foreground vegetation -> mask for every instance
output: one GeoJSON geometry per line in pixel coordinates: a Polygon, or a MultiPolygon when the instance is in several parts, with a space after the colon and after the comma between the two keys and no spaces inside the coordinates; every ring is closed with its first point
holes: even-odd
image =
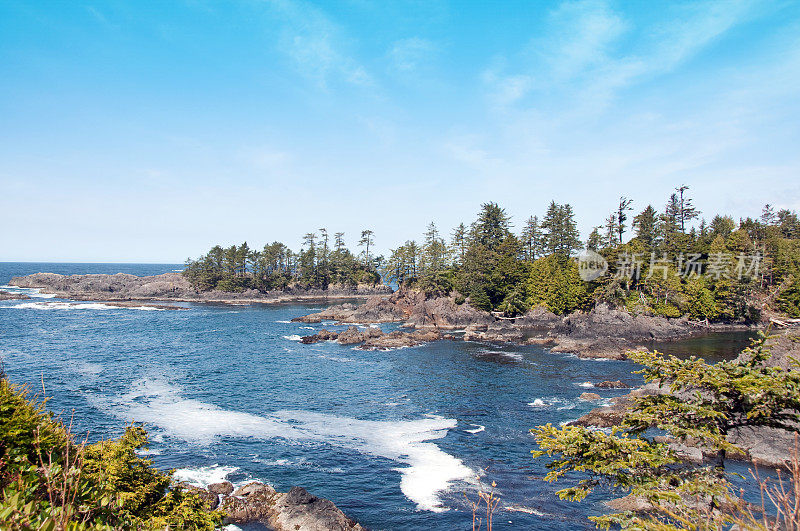
{"type": "Polygon", "coordinates": [[[558,315],[586,309],[604,301],[636,313],[714,321],[757,321],[764,306],[800,318],[800,221],[796,213],[765,206],[760,218],[734,220],[731,216],[716,215],[708,222],[700,217],[685,186],[677,188],[660,211],[649,204],[634,216],[632,201],[622,196],[611,215],[582,242],[571,205],[551,202],[543,217],[531,216],[515,235],[509,215],[497,204],[485,203],[471,225],[460,224],[447,239],[432,222],[420,242],[411,239],[385,256],[374,256],[374,235],[368,229],[361,234],[359,256],[346,249],[343,233],[335,233],[331,244],[327,230],[307,234],[299,253],[276,241],[257,252],[245,244],[223,248],[218,246],[197,260],[188,260],[184,275],[200,290],[216,289],[226,291],[285,289],[291,287],[324,289],[331,285],[351,286],[376,283],[420,289],[430,295],[457,293],[457,302],[468,300],[472,306],[513,316],[540,304],[558,315]],[[609,264],[609,272],[587,283],[581,276],[575,254],[584,249],[598,252],[609,264]]]}
{"type": "Polygon", "coordinates": [[[540,449],[533,451],[534,457],[551,457],[546,482],[570,478],[569,472],[581,472],[586,478],[557,492],[562,499],[580,501],[598,487],[636,499],[640,511],[627,510],[591,518],[598,527],[663,530],[684,529],[729,529],[733,524],[742,529],[800,529],[800,465],[796,453],[789,469],[789,486],[760,481],[762,500],[769,499],[775,506],[756,511],[742,500],[725,468],[727,457],[746,455],[745,451],[730,442],[727,436],[738,428],[767,427],[796,431],[800,420],[800,371],[764,365],[769,357],[763,336],[737,360],[709,365],[694,357],[683,359],[649,352],[629,354],[630,359],[643,365],[644,378],[667,389],[667,393],[635,398],[621,426],[608,433],[579,426],[556,428],[549,424],[532,430],[540,449]],[[683,461],[669,444],[657,441],[655,436],[664,434],[681,443],[699,446],[712,455],[710,463],[698,464],[683,461]]]}
{"type": "Polygon", "coordinates": [[[45,410],[45,403],[30,396],[27,388],[11,385],[5,377],[0,378],[0,528],[11,530],[44,530],[179,529],[213,529],[221,523],[222,513],[209,511],[197,495],[175,484],[170,473],[164,473],[153,467],[151,462],[136,455],[136,450],[147,446],[147,436],[142,427],[129,426],[120,439],[89,444],[78,442],[68,427],[45,410]]]}

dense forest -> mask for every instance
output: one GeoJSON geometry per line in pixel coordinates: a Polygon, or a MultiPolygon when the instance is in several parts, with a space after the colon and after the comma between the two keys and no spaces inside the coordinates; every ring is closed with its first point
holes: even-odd
{"type": "Polygon", "coordinates": [[[302,249],[295,253],[278,241],[255,252],[246,246],[216,247],[200,259],[187,261],[185,275],[197,288],[229,291],[283,289],[292,286],[311,288],[381,282],[423,291],[432,296],[454,294],[458,303],[468,302],[475,307],[518,315],[539,304],[558,314],[587,309],[602,301],[639,313],[713,321],[756,320],[762,308],[771,307],[796,317],[800,316],[800,220],[795,212],[765,206],[758,219],[715,215],[708,223],[694,204],[685,185],[672,192],[662,209],[648,205],[635,215],[632,200],[622,196],[606,220],[592,230],[585,242],[581,241],[572,205],[551,202],[543,216],[531,216],[515,235],[510,217],[497,203],[483,203],[476,219],[468,226],[462,223],[446,238],[432,222],[419,242],[411,240],[391,251],[386,258],[369,253],[375,244],[372,231],[364,231],[358,244],[363,250],[356,256],[344,245],[343,233],[335,233],[332,246],[325,228],[305,236],[302,249]],[[595,279],[584,280],[579,271],[581,252],[594,251],[607,261],[609,271],[595,279]]]}
{"type": "Polygon", "coordinates": [[[326,289],[330,286],[354,287],[360,284],[376,285],[382,281],[379,273],[381,257],[374,257],[371,253],[374,243],[374,233],[370,230],[363,230],[358,245],[364,249],[356,256],[344,244],[344,233],[336,232],[331,242],[327,229],[321,228],[318,233],[314,232],[304,235],[304,246],[296,253],[280,241],[265,245],[262,250],[251,250],[247,243],[226,247],[214,246],[208,253],[196,260],[187,259],[183,274],[196,288],[203,291],[215,289],[223,291],[236,292],[252,289],[261,291],[282,290],[292,287],[308,289],[326,289]]]}

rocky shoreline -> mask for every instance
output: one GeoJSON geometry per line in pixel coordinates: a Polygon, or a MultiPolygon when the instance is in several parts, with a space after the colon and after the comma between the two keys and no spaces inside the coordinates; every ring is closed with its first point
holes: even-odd
{"type": "Polygon", "coordinates": [[[39,289],[41,293],[54,295],[60,298],[85,301],[111,301],[116,302],[137,301],[208,302],[230,304],[273,303],[310,300],[309,301],[337,299],[363,299],[373,295],[390,294],[392,289],[382,285],[373,286],[365,285],[350,287],[332,285],[327,290],[293,288],[282,291],[261,292],[254,290],[247,290],[240,293],[216,291],[197,291],[178,271],[152,276],[141,276],[119,273],[113,275],[105,274],[63,275],[52,273],[37,273],[25,276],[12,278],[8,285],[16,287],[39,289]]]}
{"type": "Polygon", "coordinates": [[[225,515],[223,525],[259,525],[273,531],[364,531],[363,527],[354,520],[348,517],[329,500],[314,496],[301,487],[294,487],[285,493],[279,493],[272,486],[259,482],[251,482],[236,489],[229,481],[209,485],[205,488],[183,483],[178,486],[196,494],[206,505],[208,509],[222,511],[225,515]]]}
{"type": "MultiPolygon", "coordinates": [[[[727,437],[730,442],[747,452],[744,456],[732,457],[758,465],[776,468],[784,466],[787,459],[792,455],[795,434],[781,429],[766,427],[748,427],[735,430],[727,437]]],[[[648,395],[669,393],[668,387],[660,387],[653,382],[632,390],[626,395],[611,398],[609,406],[596,408],[569,424],[595,428],[609,428],[620,425],[633,399],[648,395]]],[[[791,368],[794,359],[800,359],[800,328],[779,331],[768,339],[767,346],[771,355],[765,365],[791,368]]],[[[682,444],[663,438],[663,442],[668,442],[680,457],[690,462],[703,462],[715,458],[714,454],[704,451],[701,447],[682,444]]]]}
{"type": "MultiPolygon", "coordinates": [[[[380,295],[369,297],[363,305],[348,303],[332,306],[319,312],[293,319],[305,323],[320,323],[326,321],[365,324],[400,322],[402,327],[416,331],[408,334],[394,333],[393,339],[385,339],[384,347],[409,346],[422,331],[432,333],[419,342],[437,339],[461,339],[467,341],[501,342],[545,346],[555,352],[572,353],[585,358],[624,359],[626,350],[647,350],[651,344],[681,340],[717,332],[749,330],[753,327],[743,324],[713,324],[692,322],[686,318],[674,319],[633,314],[601,304],[587,312],[578,312],[562,317],[538,307],[517,318],[508,318],[473,308],[467,303],[457,304],[455,297],[426,298],[422,293],[402,290],[387,296],[380,295]]],[[[316,338],[310,335],[306,343],[319,339],[337,340],[337,337],[316,338]]],[[[361,340],[367,348],[372,348],[368,342],[371,338],[366,337],[361,340]]]]}

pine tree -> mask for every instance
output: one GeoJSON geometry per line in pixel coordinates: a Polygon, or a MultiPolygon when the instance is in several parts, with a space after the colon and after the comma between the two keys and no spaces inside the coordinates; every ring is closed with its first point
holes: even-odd
{"type": "Polygon", "coordinates": [[[361,239],[359,241],[359,247],[365,247],[364,256],[364,263],[367,268],[370,268],[370,254],[369,252],[370,246],[374,244],[374,231],[367,229],[362,231],[361,235],[361,239]]]}
{"type": "Polygon", "coordinates": [[[625,228],[625,222],[627,219],[627,211],[634,210],[631,206],[633,200],[628,198],[624,197],[620,197],[620,198],[617,210],[617,227],[619,239],[619,243],[622,244],[623,242],[623,235],[625,228]]]}
{"type": "Polygon", "coordinates": [[[693,206],[692,201],[685,193],[690,187],[683,185],[675,189],[679,196],[677,218],[681,233],[686,233],[686,224],[690,221],[699,217],[700,211],[693,206]]]}
{"type": "Polygon", "coordinates": [[[521,242],[523,246],[523,252],[525,260],[532,261],[542,254],[544,244],[543,239],[543,234],[537,216],[531,216],[527,221],[521,235],[521,242]]]}
{"type": "Polygon", "coordinates": [[[656,211],[650,204],[640,213],[634,217],[633,226],[636,232],[636,238],[642,242],[648,249],[654,248],[657,242],[659,226],[658,225],[658,216],[656,211]]]}

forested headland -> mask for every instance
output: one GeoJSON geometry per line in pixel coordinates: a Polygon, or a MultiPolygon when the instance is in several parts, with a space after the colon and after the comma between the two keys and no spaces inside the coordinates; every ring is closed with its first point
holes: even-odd
{"type": "Polygon", "coordinates": [[[198,260],[187,260],[184,276],[199,290],[241,291],[246,289],[283,290],[292,287],[325,289],[332,285],[350,286],[379,283],[422,291],[431,296],[450,295],[475,307],[515,316],[539,304],[559,315],[590,308],[602,301],[634,313],[715,321],[755,322],[766,307],[800,318],[800,221],[796,212],[765,205],[759,218],[739,218],[723,214],[706,217],[694,204],[685,185],[673,192],[661,209],[648,204],[637,213],[631,200],[623,196],[606,217],[582,242],[572,205],[551,202],[542,216],[533,215],[516,228],[506,211],[495,203],[484,203],[472,224],[460,224],[447,236],[431,222],[420,240],[409,240],[385,256],[373,254],[375,234],[368,229],[361,233],[358,255],[346,248],[343,233],[335,233],[332,241],[326,228],[305,235],[301,249],[296,252],[278,241],[253,251],[246,244],[224,248],[216,246],[198,260]],[[581,277],[578,252],[594,251],[608,263],[608,271],[596,278],[581,277]]]}

